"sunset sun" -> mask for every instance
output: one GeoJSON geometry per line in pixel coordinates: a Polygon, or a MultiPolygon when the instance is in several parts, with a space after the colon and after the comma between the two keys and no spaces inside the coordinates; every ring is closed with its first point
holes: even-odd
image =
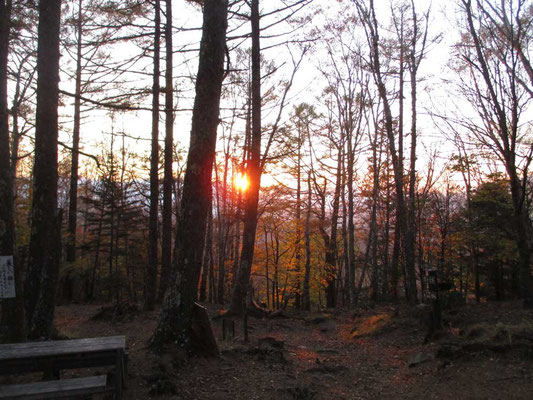
{"type": "Polygon", "coordinates": [[[245,191],[246,191],[249,185],[249,183],[248,179],[246,175],[242,173],[239,173],[237,177],[236,177],[234,181],[234,185],[236,188],[237,189],[244,192],[245,191]]]}

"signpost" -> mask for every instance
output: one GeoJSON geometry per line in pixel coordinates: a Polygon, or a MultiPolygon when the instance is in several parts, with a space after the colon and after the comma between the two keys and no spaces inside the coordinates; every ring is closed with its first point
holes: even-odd
{"type": "Polygon", "coordinates": [[[0,256],[0,298],[16,298],[15,286],[14,269],[14,265],[13,256],[0,256]]]}

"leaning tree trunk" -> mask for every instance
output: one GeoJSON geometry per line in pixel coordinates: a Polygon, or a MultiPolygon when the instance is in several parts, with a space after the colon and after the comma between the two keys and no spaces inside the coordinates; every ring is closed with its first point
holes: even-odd
{"type": "Polygon", "coordinates": [[[198,71],[196,83],[196,94],[193,112],[190,144],[184,181],[179,224],[175,244],[176,248],[174,261],[175,277],[165,296],[159,316],[157,325],[151,340],[152,347],[159,348],[166,344],[176,344],[185,349],[192,350],[192,320],[202,262],[207,216],[211,205],[211,176],[215,154],[221,90],[224,73],[224,56],[225,52],[228,2],[224,0],[206,0],[204,4],[204,14],[198,71]]]}
{"type": "Polygon", "coordinates": [[[0,0],[0,205],[0,226],[4,227],[0,232],[0,256],[14,256],[15,298],[9,299],[2,299],[0,304],[1,312],[1,324],[2,328],[0,334],[4,334],[9,343],[23,340],[24,318],[20,271],[15,255],[15,247],[13,177],[10,164],[8,114],[7,89],[7,68],[9,40],[11,0],[0,0]]]}
{"type": "Polygon", "coordinates": [[[252,49],[252,131],[251,154],[247,169],[247,173],[250,184],[245,201],[244,218],[243,241],[239,266],[230,304],[229,313],[241,314],[248,289],[254,253],[256,231],[258,219],[258,204],[261,174],[260,162],[261,142],[261,88],[260,53],[259,0],[251,0],[252,49]]]}
{"type": "Polygon", "coordinates": [[[28,325],[29,337],[36,338],[41,337],[48,338],[52,337],[56,285],[60,258],[59,227],[60,223],[57,206],[57,187],[58,173],[57,152],[58,136],[59,60],[60,56],[59,45],[61,0],[57,0],[39,1],[38,49],[37,54],[37,97],[35,139],[35,158],[33,172],[33,194],[31,216],[31,232],[29,248],[29,259],[25,290],[26,296],[26,314],[28,325]]]}

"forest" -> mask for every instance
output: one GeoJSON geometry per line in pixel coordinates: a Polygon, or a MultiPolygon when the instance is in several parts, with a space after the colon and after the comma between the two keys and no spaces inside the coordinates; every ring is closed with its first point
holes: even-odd
{"type": "Polygon", "coordinates": [[[124,334],[130,353],[129,375],[144,378],[144,389],[126,389],[125,398],[269,398],[387,398],[396,392],[392,368],[373,375],[364,367],[382,360],[404,360],[401,380],[410,381],[413,366],[428,369],[405,388],[405,398],[428,397],[417,385],[434,388],[436,399],[458,394],[478,368],[485,368],[495,379],[477,385],[479,398],[527,398],[533,391],[530,369],[533,358],[533,283],[531,279],[533,243],[533,182],[530,171],[533,154],[533,2],[529,0],[334,0],[0,0],[0,344],[124,334]],[[495,350],[519,371],[511,377],[515,397],[507,397],[498,385],[500,363],[487,367],[495,350]],[[217,387],[212,375],[232,380],[231,369],[243,382],[217,387]],[[437,373],[446,373],[457,388],[439,386],[437,373]],[[220,361],[198,361],[194,356],[224,355],[220,361]],[[265,377],[254,369],[258,361],[272,370],[265,377]],[[388,381],[391,387],[380,388],[374,380],[388,381]]]}

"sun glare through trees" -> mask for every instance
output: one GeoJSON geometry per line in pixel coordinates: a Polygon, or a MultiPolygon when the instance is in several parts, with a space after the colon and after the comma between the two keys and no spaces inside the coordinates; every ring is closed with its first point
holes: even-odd
{"type": "Polygon", "coordinates": [[[249,185],[249,181],[246,175],[242,173],[239,173],[236,177],[234,181],[234,185],[236,189],[237,189],[241,192],[245,192],[248,189],[249,185]]]}

